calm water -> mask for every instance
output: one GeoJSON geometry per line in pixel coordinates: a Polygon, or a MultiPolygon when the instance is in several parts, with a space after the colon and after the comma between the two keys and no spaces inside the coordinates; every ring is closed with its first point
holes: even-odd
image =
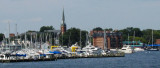
{"type": "Polygon", "coordinates": [[[29,62],[13,63],[0,63],[0,68],[160,68],[160,51],[153,51],[147,52],[149,51],[145,51],[143,52],[139,52],[131,54],[126,54],[126,56],[124,57],[117,57],[101,58],[90,58],[74,59],[69,59],[54,61],[37,62],[29,62]]]}

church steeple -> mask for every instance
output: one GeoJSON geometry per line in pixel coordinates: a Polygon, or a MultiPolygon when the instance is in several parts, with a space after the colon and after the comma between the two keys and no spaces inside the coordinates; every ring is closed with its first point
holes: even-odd
{"type": "Polygon", "coordinates": [[[64,9],[63,7],[62,19],[61,30],[61,34],[64,34],[66,31],[66,27],[65,18],[64,9]]]}
{"type": "Polygon", "coordinates": [[[64,9],[63,7],[62,19],[62,24],[65,24],[65,17],[64,13],[64,9]]]}

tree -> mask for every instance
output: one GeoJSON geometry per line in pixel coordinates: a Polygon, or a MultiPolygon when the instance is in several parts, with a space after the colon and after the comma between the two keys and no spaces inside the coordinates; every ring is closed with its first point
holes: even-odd
{"type": "Polygon", "coordinates": [[[104,30],[100,27],[97,27],[92,30],[94,31],[102,31],[104,30]]]}
{"type": "Polygon", "coordinates": [[[4,37],[4,34],[0,33],[0,41],[2,41],[4,37]]]}
{"type": "Polygon", "coordinates": [[[46,30],[54,30],[53,26],[43,26],[40,28],[40,32],[44,32],[46,30]]]}
{"type": "MultiPolygon", "coordinates": [[[[143,34],[143,38],[147,41],[144,43],[153,44],[151,43],[152,39],[152,29],[147,29],[142,31],[143,34]]],[[[153,45],[155,43],[156,39],[160,39],[160,30],[153,30],[153,42],[154,40],[153,45]]]]}
{"type": "Polygon", "coordinates": [[[123,40],[126,40],[128,37],[128,33],[129,35],[129,36],[133,36],[135,31],[135,37],[142,37],[143,35],[142,31],[138,28],[128,27],[119,31],[123,33],[123,40]]]}
{"type": "Polygon", "coordinates": [[[142,31],[143,35],[142,37],[146,40],[144,43],[148,43],[147,44],[151,42],[152,36],[152,29],[147,29],[142,31]]]}
{"type": "Polygon", "coordinates": [[[104,29],[107,31],[113,31],[113,29],[111,28],[107,29],[109,28],[104,29]]]}
{"type": "MultiPolygon", "coordinates": [[[[71,46],[71,45],[76,43],[77,41],[79,45],[80,43],[80,29],[76,28],[71,28],[66,31],[68,32],[66,32],[62,35],[60,37],[60,42],[62,45],[62,41],[63,41],[63,45],[71,46]],[[62,39],[63,37],[63,40],[62,39]]],[[[84,47],[86,42],[86,33],[89,33],[87,31],[81,30],[81,41],[82,47],[84,47]]]]}
{"type": "MultiPolygon", "coordinates": [[[[133,28],[132,32],[133,31],[134,32],[135,30],[135,36],[138,37],[142,37],[143,35],[142,31],[138,28],[133,28]]],[[[134,34],[134,33],[133,32],[133,34],[134,34]]]]}

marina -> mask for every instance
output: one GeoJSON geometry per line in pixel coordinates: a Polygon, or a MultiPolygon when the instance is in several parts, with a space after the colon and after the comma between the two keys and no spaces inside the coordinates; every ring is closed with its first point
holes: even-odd
{"type": "Polygon", "coordinates": [[[160,68],[160,27],[159,29],[160,16],[159,10],[160,5],[158,0],[150,1],[146,0],[140,1],[125,0],[125,1],[104,0],[98,1],[100,0],[20,0],[4,0],[0,2],[0,38],[0,68],[160,68]]]}
{"type": "Polygon", "coordinates": [[[53,61],[61,59],[70,59],[85,58],[96,58],[111,57],[124,57],[125,55],[125,53],[124,52],[114,51],[105,52],[104,50],[97,48],[91,45],[88,45],[82,49],[82,50],[78,48],[79,47],[75,45],[77,44],[73,45],[69,48],[66,49],[66,48],[58,46],[52,46],[51,49],[52,50],[46,49],[41,50],[37,49],[23,49],[11,52],[5,51],[6,52],[1,52],[0,57],[0,62],[4,63],[15,62],[25,62],[40,61],[53,61]],[[52,48],[53,47],[55,48],[52,48]]]}

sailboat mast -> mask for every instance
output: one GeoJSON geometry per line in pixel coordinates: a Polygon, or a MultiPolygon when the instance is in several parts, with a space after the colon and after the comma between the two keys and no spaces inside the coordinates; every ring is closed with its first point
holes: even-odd
{"type": "Polygon", "coordinates": [[[69,42],[68,47],[69,47],[71,43],[70,41],[71,31],[69,37],[69,42]]]}
{"type": "Polygon", "coordinates": [[[25,31],[25,49],[27,46],[26,42],[27,40],[27,36],[25,31]]]}
{"type": "MultiPolygon", "coordinates": [[[[9,34],[9,38],[8,36],[9,44],[10,44],[10,24],[8,20],[8,24],[9,34]]],[[[9,52],[10,50],[10,45],[9,46],[9,52]]]]}
{"type": "Polygon", "coordinates": [[[87,46],[88,38],[88,34],[86,32],[86,44],[87,46]]]}
{"type": "Polygon", "coordinates": [[[31,47],[32,45],[32,32],[30,36],[31,36],[31,39],[30,48],[33,48],[31,47]]]}
{"type": "Polygon", "coordinates": [[[129,44],[129,32],[128,34],[128,46],[129,44]]]}
{"type": "Polygon", "coordinates": [[[16,33],[15,33],[18,39],[17,27],[17,24],[15,24],[16,28],[15,26],[16,33]]]}
{"type": "Polygon", "coordinates": [[[106,44],[106,31],[104,29],[104,49],[107,49],[106,44]]]}
{"type": "Polygon", "coordinates": [[[51,47],[52,45],[52,35],[54,34],[50,33],[51,35],[50,34],[51,38],[51,47]]]}
{"type": "Polygon", "coordinates": [[[35,44],[34,48],[37,49],[36,44],[37,46],[37,34],[36,32],[35,39],[35,44]]]}
{"type": "Polygon", "coordinates": [[[62,47],[63,45],[63,33],[62,35],[62,47]]]}
{"type": "Polygon", "coordinates": [[[153,45],[153,28],[152,30],[152,47],[153,45]]]}
{"type": "Polygon", "coordinates": [[[133,46],[134,44],[135,36],[135,32],[134,30],[133,39],[133,46]]]}
{"type": "Polygon", "coordinates": [[[82,48],[81,43],[81,29],[80,32],[80,45],[82,48]]]}

